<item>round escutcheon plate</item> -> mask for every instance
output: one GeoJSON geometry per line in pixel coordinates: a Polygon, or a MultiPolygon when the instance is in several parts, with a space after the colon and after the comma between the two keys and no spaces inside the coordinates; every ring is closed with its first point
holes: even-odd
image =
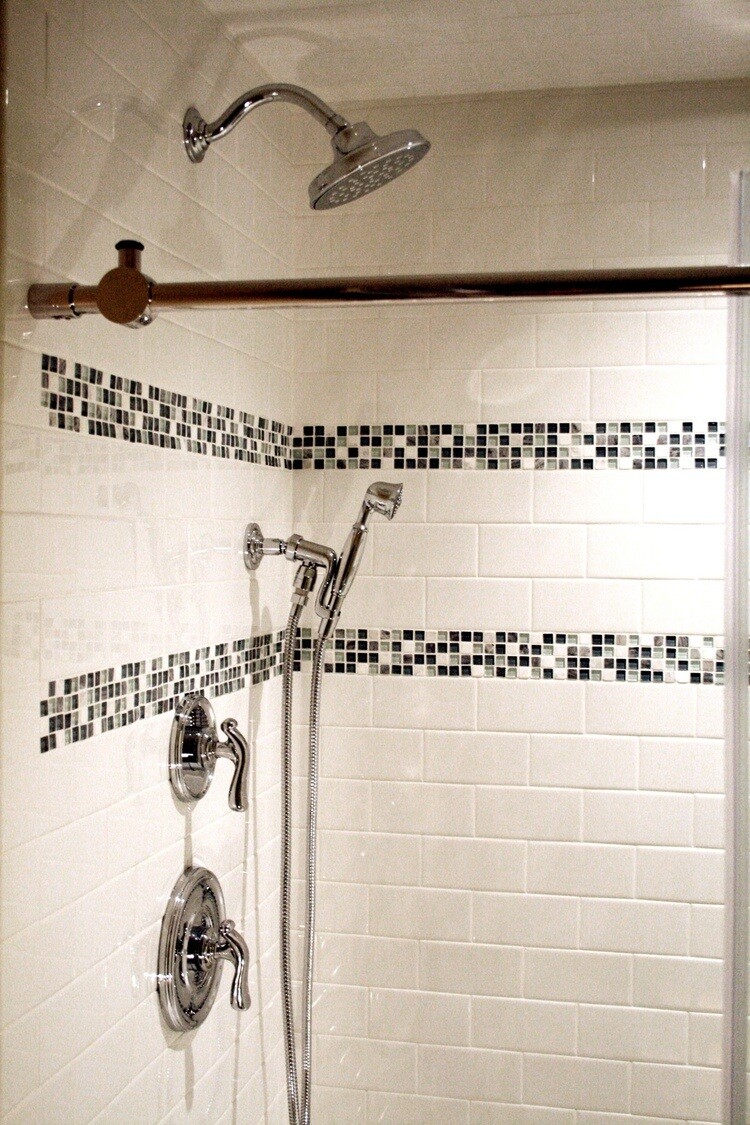
{"type": "Polygon", "coordinates": [[[206,868],[195,867],[186,869],[175,885],[163,917],[158,955],[157,988],[163,1015],[169,1027],[178,1032],[190,1031],[200,1026],[211,1010],[220,982],[222,961],[214,956],[206,956],[206,952],[216,941],[221,923],[225,917],[223,895],[216,876],[206,868]]]}

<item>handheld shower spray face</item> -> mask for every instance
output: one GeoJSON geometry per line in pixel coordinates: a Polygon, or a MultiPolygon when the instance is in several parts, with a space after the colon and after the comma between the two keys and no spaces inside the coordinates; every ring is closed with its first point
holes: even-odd
{"type": "Polygon", "coordinates": [[[402,483],[375,482],[367,490],[357,518],[350,532],[339,559],[325,604],[325,616],[322,617],[319,634],[322,638],[330,635],[339,617],[342,605],[356,575],[364,549],[369,519],[374,511],[392,520],[401,503],[403,492],[402,483]]]}

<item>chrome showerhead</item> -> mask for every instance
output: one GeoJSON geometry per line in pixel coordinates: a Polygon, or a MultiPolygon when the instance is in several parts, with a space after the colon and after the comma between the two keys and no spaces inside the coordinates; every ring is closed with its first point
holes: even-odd
{"type": "Polygon", "coordinates": [[[334,162],[314,179],[309,188],[310,204],[315,209],[329,209],[351,201],[380,187],[399,176],[422,158],[430,148],[430,143],[415,130],[398,131],[381,138],[363,121],[352,125],[318,97],[304,88],[289,83],[268,83],[248,91],[237,99],[214,122],[207,122],[195,107],[188,108],[183,120],[183,141],[188,158],[195,164],[202,161],[209,146],[232,131],[245,116],[259,106],[281,102],[287,102],[302,108],[324,126],[331,137],[335,155],[334,162]]]}
{"type": "Polygon", "coordinates": [[[403,493],[403,485],[399,483],[391,483],[379,481],[369,486],[365,495],[358,519],[359,524],[365,524],[371,512],[375,511],[391,520],[401,504],[403,493]]]}
{"type": "Polygon", "coordinates": [[[341,129],[331,140],[337,158],[313,180],[308,189],[311,207],[318,210],[333,208],[352,201],[381,187],[405,172],[425,156],[431,145],[417,130],[402,130],[382,137],[375,134],[364,121],[341,129]]]}

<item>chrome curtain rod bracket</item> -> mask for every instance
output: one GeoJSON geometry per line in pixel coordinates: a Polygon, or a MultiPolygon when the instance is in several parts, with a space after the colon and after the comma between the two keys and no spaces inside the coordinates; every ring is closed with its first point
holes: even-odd
{"type": "Polygon", "coordinates": [[[174,309],[223,309],[285,307],[313,307],[426,302],[591,297],[750,294],[750,265],[725,265],[599,270],[458,274],[277,280],[241,280],[181,282],[155,282],[140,271],[142,244],[127,239],[118,243],[118,266],[106,273],[97,285],[83,285],[73,282],[32,284],[27,293],[27,308],[34,319],[71,319],[98,312],[114,323],[138,328],[150,323],[158,311],[174,309]]]}

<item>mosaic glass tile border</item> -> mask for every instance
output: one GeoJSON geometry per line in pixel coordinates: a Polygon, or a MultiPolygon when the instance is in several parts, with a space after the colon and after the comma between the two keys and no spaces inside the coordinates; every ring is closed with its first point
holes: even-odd
{"type": "MultiPolygon", "coordinates": [[[[432,677],[463,677],[517,680],[574,680],[596,682],[722,684],[724,676],[723,638],[715,635],[481,631],[474,630],[338,629],[328,642],[324,672],[338,674],[432,677]]],[[[283,630],[53,680],[40,704],[41,731],[40,748],[43,753],[171,711],[185,693],[199,691],[214,698],[281,675],[283,630]]],[[[314,637],[310,627],[298,631],[294,670],[301,671],[311,660],[314,637]]]]}
{"type": "Polygon", "coordinates": [[[185,693],[199,691],[213,698],[239,690],[249,684],[256,685],[281,673],[283,632],[273,632],[155,658],[84,673],[48,683],[47,697],[40,702],[41,731],[40,750],[45,752],[90,738],[172,710],[185,693]]]}
{"type": "MultiPolygon", "coordinates": [[[[724,668],[723,637],[710,635],[665,634],[480,631],[474,630],[338,629],[329,641],[324,671],[339,674],[589,681],[596,682],[723,684],[724,668]]],[[[301,630],[294,667],[298,670],[311,659],[314,638],[310,629],[301,630]]]]}
{"type": "Polygon", "coordinates": [[[104,372],[75,361],[71,375],[65,358],[43,354],[41,402],[51,427],[137,443],[289,469],[363,469],[381,471],[415,469],[493,470],[714,469],[725,464],[725,424],[718,421],[659,420],[598,422],[564,421],[553,422],[307,425],[298,433],[284,423],[104,372]]]}
{"type": "Polygon", "coordinates": [[[71,374],[65,359],[44,353],[41,361],[42,405],[48,412],[48,421],[52,427],[135,443],[284,468],[292,468],[292,428],[276,421],[130,379],[103,372],[99,369],[75,362],[71,374]]]}
{"type": "Polygon", "coordinates": [[[656,421],[471,423],[306,426],[293,439],[293,468],[394,470],[411,469],[507,470],[687,469],[711,469],[725,464],[725,425],[719,422],[656,421]]]}

